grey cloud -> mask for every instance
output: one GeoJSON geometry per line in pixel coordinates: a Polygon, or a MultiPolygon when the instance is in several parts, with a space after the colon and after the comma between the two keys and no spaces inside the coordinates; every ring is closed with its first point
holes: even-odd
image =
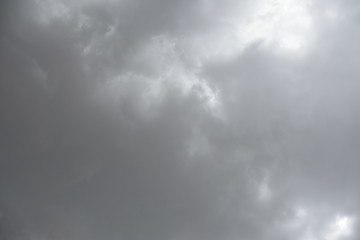
{"type": "MultiPolygon", "coordinates": [[[[312,21],[311,36],[303,50],[283,49],[269,30],[252,16],[264,2],[208,1],[39,1],[1,2],[0,81],[0,183],[0,238],[5,239],[209,239],[356,239],[358,232],[359,193],[357,188],[359,164],[357,144],[359,140],[357,103],[359,94],[357,61],[359,33],[356,28],[358,17],[356,2],[320,1],[306,7],[312,21]],[[232,31],[238,26],[233,19],[255,27],[250,40],[240,41],[232,31]],[[225,44],[219,33],[224,33],[225,44]]],[[[285,1],[303,21],[304,8],[285,1]]],[[[263,18],[272,18],[265,8],[263,18]]],[[[282,2],[272,5],[276,10],[282,2]]]]}

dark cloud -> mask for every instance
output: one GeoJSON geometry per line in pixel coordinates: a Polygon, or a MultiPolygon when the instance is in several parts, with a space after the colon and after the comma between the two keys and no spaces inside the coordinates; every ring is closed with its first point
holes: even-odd
{"type": "Polygon", "coordinates": [[[357,2],[317,1],[221,1],[102,1],[34,0],[34,1],[1,1],[0,50],[0,238],[9,240],[26,239],[236,239],[356,239],[358,230],[359,192],[357,188],[359,165],[357,160],[359,135],[357,103],[359,99],[358,45],[359,33],[356,28],[359,16],[357,2]]]}

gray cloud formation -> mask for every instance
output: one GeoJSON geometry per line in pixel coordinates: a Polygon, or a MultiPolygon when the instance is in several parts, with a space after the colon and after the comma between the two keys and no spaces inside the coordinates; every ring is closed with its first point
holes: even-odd
{"type": "Polygon", "coordinates": [[[0,57],[0,184],[0,238],[9,240],[112,239],[326,239],[330,240],[357,239],[359,211],[358,171],[359,113],[357,106],[359,96],[359,32],[356,27],[359,20],[359,6],[356,1],[307,1],[275,0],[239,1],[228,0],[219,2],[210,0],[188,1],[43,0],[23,1],[1,2],[0,57]]]}

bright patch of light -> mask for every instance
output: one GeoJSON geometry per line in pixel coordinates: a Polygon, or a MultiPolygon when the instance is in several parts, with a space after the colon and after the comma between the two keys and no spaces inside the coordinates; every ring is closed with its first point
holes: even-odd
{"type": "Polygon", "coordinates": [[[307,9],[310,2],[305,0],[265,0],[260,2],[254,15],[251,17],[249,22],[245,22],[239,25],[237,31],[240,39],[244,39],[245,43],[250,43],[260,39],[266,44],[274,45],[286,50],[299,50],[304,47],[312,25],[312,19],[307,9]]]}
{"type": "Polygon", "coordinates": [[[291,211],[285,210],[280,221],[278,226],[285,235],[298,237],[286,238],[286,239],[307,240],[340,240],[353,239],[355,233],[354,229],[357,218],[356,216],[351,216],[343,214],[339,215],[334,214],[335,209],[325,205],[305,205],[294,205],[291,209],[291,211]]]}
{"type": "Polygon", "coordinates": [[[349,235],[351,233],[352,229],[351,230],[353,223],[353,219],[349,217],[345,216],[341,216],[343,217],[337,217],[336,223],[335,224],[337,228],[338,231],[345,235],[349,235]]]}
{"type": "Polygon", "coordinates": [[[300,36],[293,35],[289,34],[291,35],[285,36],[283,37],[280,44],[281,46],[282,47],[288,49],[297,50],[301,48],[304,43],[304,38],[300,36]]]}
{"type": "MultiPolygon", "coordinates": [[[[211,31],[205,31],[199,35],[187,36],[183,40],[186,52],[190,53],[190,58],[197,66],[201,67],[204,62],[215,60],[218,61],[229,60],[235,57],[248,46],[259,41],[263,45],[278,50],[295,53],[304,52],[309,44],[313,31],[313,20],[308,9],[312,0],[262,0],[254,2],[254,7],[248,9],[245,16],[240,5],[234,4],[233,8],[227,12],[227,16],[221,16],[217,18],[217,23],[211,31]]],[[[209,12],[212,7],[210,2],[203,0],[204,12],[209,12]]]]}
{"type": "Polygon", "coordinates": [[[351,235],[352,235],[353,232],[354,218],[347,216],[337,216],[332,222],[329,227],[328,231],[325,235],[325,239],[328,240],[337,240],[342,239],[351,235]]]}

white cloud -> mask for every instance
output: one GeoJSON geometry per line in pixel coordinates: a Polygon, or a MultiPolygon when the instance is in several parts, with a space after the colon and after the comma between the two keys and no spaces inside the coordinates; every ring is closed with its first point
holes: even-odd
{"type": "Polygon", "coordinates": [[[353,227],[355,219],[352,217],[344,215],[338,215],[330,221],[330,222],[324,233],[324,239],[329,240],[336,240],[345,239],[353,234],[353,227]]]}

